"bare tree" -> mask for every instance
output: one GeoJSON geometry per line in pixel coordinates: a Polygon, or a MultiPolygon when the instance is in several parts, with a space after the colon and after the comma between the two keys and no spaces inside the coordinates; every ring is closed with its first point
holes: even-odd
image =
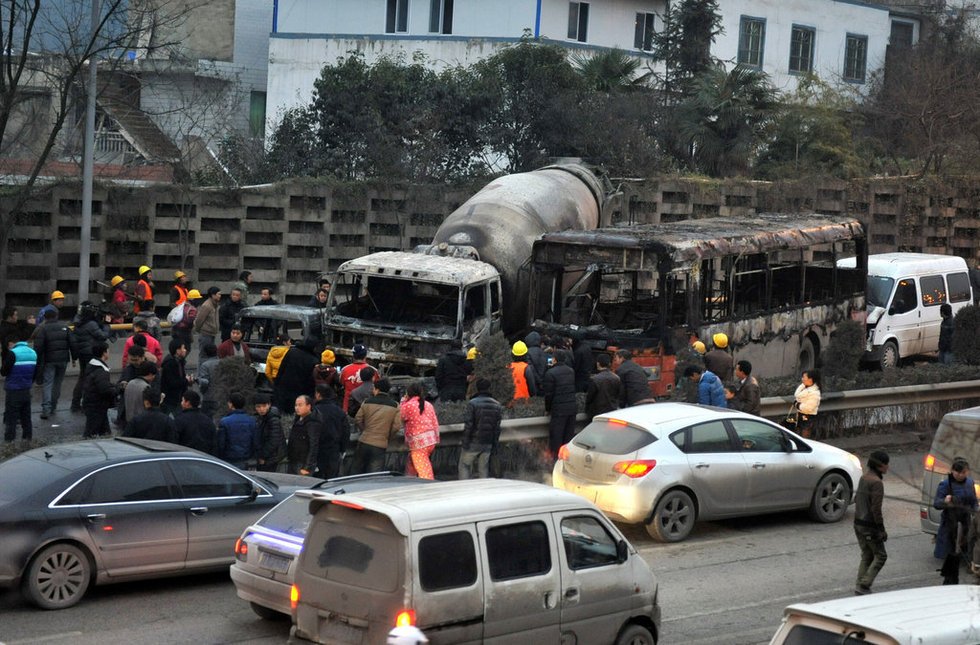
{"type": "Polygon", "coordinates": [[[0,148],[15,174],[22,176],[6,191],[0,213],[0,284],[6,284],[8,243],[14,218],[27,204],[46,165],[56,159],[67,128],[73,127],[76,104],[84,94],[84,72],[93,60],[108,70],[117,68],[131,58],[171,43],[152,42],[149,34],[177,33],[173,25],[180,23],[187,11],[187,3],[174,0],[101,0],[97,21],[92,25],[92,3],[100,0],[0,0],[0,148]],[[14,151],[23,156],[17,164],[10,159],[14,151]],[[32,112],[45,117],[38,119],[30,118],[32,112]]]}

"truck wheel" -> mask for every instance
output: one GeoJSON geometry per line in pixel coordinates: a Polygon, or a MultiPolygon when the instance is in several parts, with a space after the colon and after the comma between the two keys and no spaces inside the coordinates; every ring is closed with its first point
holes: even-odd
{"type": "Polygon", "coordinates": [[[839,473],[829,473],[819,481],[810,504],[809,515],[813,520],[823,523],[831,523],[839,521],[844,517],[851,498],[850,488],[845,477],[839,473]]]}
{"type": "Polygon", "coordinates": [[[678,542],[683,540],[689,535],[693,528],[696,514],[693,500],[687,493],[681,490],[674,490],[668,492],[661,498],[656,507],[651,521],[645,525],[648,533],[653,539],[662,542],[678,542]]]}
{"type": "Polygon", "coordinates": [[[897,345],[894,340],[889,340],[883,345],[880,361],[880,367],[883,369],[898,367],[900,360],[900,355],[897,345]]]}
{"type": "Polygon", "coordinates": [[[627,626],[620,634],[616,640],[614,645],[655,645],[656,642],[651,632],[641,625],[633,624],[627,626]]]}
{"type": "Polygon", "coordinates": [[[47,547],[32,560],[24,580],[24,595],[31,602],[43,609],[62,609],[70,607],[78,603],[85,593],[91,581],[91,566],[87,555],[78,547],[64,542],[47,547]]]}
{"type": "Polygon", "coordinates": [[[802,340],[799,353],[799,371],[801,372],[813,369],[816,365],[816,353],[814,345],[812,341],[808,336],[802,340]]]}

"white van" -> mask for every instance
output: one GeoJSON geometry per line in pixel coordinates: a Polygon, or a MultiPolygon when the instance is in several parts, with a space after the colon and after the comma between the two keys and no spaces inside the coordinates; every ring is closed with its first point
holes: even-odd
{"type": "MultiPolygon", "coordinates": [[[[980,407],[974,407],[945,414],[937,429],[929,452],[924,461],[920,511],[920,522],[923,532],[937,534],[942,511],[934,507],[933,502],[939,483],[946,478],[950,471],[954,458],[961,457],[971,465],[980,464],[980,407]]],[[[980,498],[980,481],[974,485],[980,498]]]]}
{"type": "MultiPolygon", "coordinates": [[[[959,309],[974,302],[967,264],[963,258],[943,255],[912,253],[887,253],[868,256],[867,305],[867,345],[864,360],[878,363],[882,368],[897,366],[901,358],[937,352],[941,319],[940,306],[947,303],[951,305],[954,316],[959,309]]],[[[856,258],[838,260],[838,267],[855,268],[856,258]]]]}
{"type": "Polygon", "coordinates": [[[963,645],[980,643],[980,587],[972,585],[948,585],[893,591],[820,602],[795,604],[786,608],[782,624],[769,645],[855,645],[867,643],[879,645],[963,645]]]}
{"type": "Polygon", "coordinates": [[[645,561],[594,505],[573,494],[540,484],[493,479],[450,482],[335,495],[316,491],[298,491],[297,496],[309,497],[312,519],[304,544],[291,595],[294,635],[321,643],[384,643],[386,634],[395,626],[416,625],[432,643],[576,643],[653,645],[659,636],[660,620],[657,582],[645,561]]]}

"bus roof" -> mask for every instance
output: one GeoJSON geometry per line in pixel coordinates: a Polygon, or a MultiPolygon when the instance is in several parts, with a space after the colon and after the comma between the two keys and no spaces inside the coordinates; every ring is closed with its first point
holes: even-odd
{"type": "MultiPolygon", "coordinates": [[[[672,269],[676,270],[708,258],[782,250],[805,249],[816,245],[865,238],[865,231],[860,221],[852,218],[813,214],[764,213],[744,218],[716,217],[667,223],[609,227],[586,231],[564,231],[544,234],[535,245],[536,249],[558,246],[582,246],[597,250],[641,251],[669,257],[673,260],[672,269]]],[[[536,252],[535,259],[548,260],[536,252]]],[[[629,265],[637,269],[635,261],[629,265]]]]}

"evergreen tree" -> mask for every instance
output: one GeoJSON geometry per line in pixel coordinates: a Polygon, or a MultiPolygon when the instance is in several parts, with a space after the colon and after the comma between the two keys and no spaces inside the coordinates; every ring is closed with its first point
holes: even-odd
{"type": "Polygon", "coordinates": [[[502,332],[498,332],[483,339],[478,345],[478,354],[475,360],[474,373],[477,379],[484,378],[491,382],[491,395],[503,405],[509,405],[513,400],[515,391],[510,366],[512,359],[511,346],[502,332]]]}

